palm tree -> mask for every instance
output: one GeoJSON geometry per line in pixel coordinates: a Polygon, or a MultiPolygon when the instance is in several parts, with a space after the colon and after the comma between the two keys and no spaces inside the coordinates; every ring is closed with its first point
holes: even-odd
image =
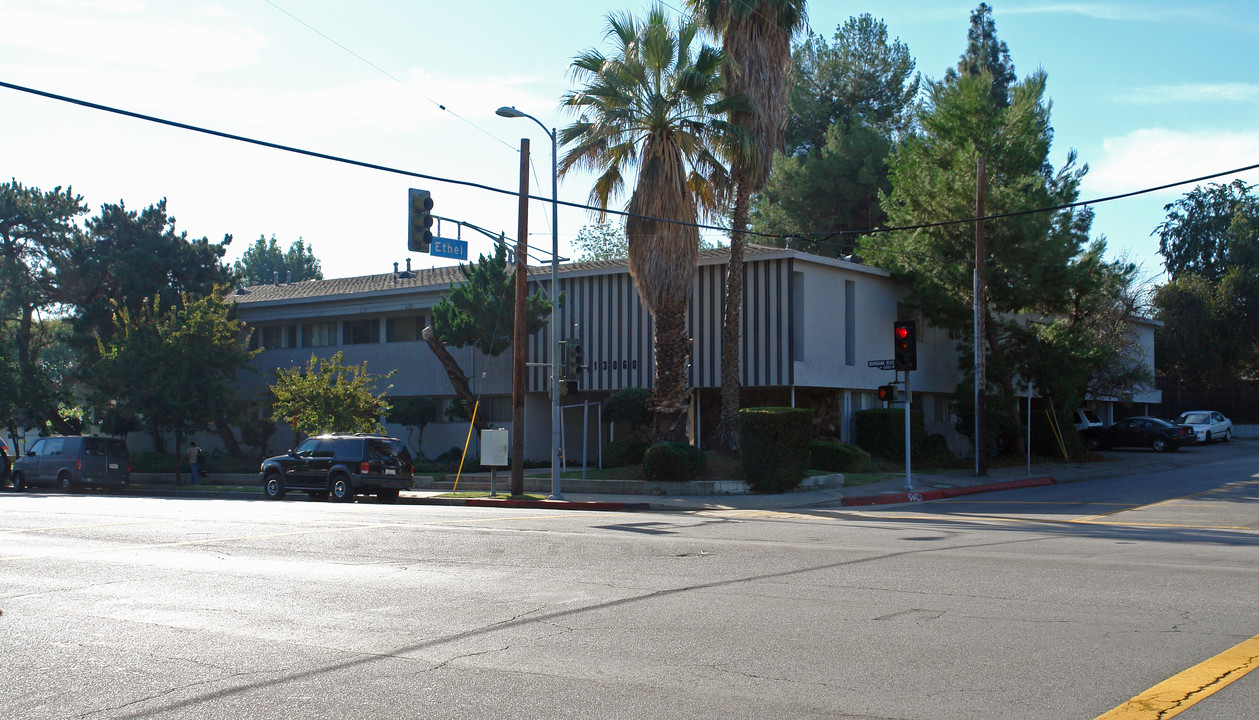
{"type": "Polygon", "coordinates": [[[561,175],[578,168],[599,173],[590,193],[591,203],[606,210],[610,199],[624,189],[630,175],[637,169],[625,227],[630,271],[638,293],[654,320],[654,433],[656,440],[684,440],[690,399],[687,368],[690,346],[686,325],[686,313],[698,256],[698,219],[728,203],[729,175],[713,149],[729,126],[722,117],[729,105],[722,92],[722,52],[697,42],[698,26],[686,20],[671,24],[660,6],[655,6],[642,21],[628,13],[608,14],[606,39],[614,51],[608,56],[593,48],[575,57],[570,70],[582,89],[566,93],[562,103],[581,118],[561,131],[560,137],[568,149],[558,165],[561,175]]]}
{"type": "Polygon", "coordinates": [[[746,98],[746,102],[732,108],[729,118],[733,124],[749,133],[756,149],[752,152],[733,154],[733,176],[736,189],[731,221],[732,227],[729,264],[727,270],[722,336],[721,414],[716,444],[727,451],[737,449],[740,372],[739,352],[743,291],[743,254],[748,217],[750,195],[763,189],[770,175],[774,152],[781,146],[786,119],[792,36],[806,23],[805,0],[687,0],[688,5],[703,24],[721,36],[727,62],[724,73],[728,95],[746,98]]]}

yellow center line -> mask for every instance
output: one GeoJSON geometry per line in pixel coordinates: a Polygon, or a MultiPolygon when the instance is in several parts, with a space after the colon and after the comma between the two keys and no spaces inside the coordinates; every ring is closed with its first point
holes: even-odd
{"type": "Polygon", "coordinates": [[[1096,720],[1161,720],[1175,716],[1253,670],[1259,660],[1259,634],[1150,688],[1116,708],[1096,718],[1096,720]]]}
{"type": "Polygon", "coordinates": [[[398,528],[469,523],[494,522],[504,520],[519,520],[552,519],[560,517],[585,516],[592,513],[570,512],[571,513],[541,516],[505,516],[490,518],[474,518],[439,520],[414,523],[384,523],[331,528],[234,536],[120,546],[80,550],[64,553],[47,553],[5,557],[0,555],[0,563],[12,561],[70,557],[83,555],[189,546],[306,535],[327,534],[386,528],[398,528]]]}

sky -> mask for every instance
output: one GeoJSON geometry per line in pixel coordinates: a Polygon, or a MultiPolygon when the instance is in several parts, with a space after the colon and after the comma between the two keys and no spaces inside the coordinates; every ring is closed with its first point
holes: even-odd
{"type": "MultiPolygon", "coordinates": [[[[641,0],[551,0],[546,3],[410,0],[219,0],[0,0],[0,81],[209,129],[429,176],[424,179],[307,157],[137,120],[0,87],[0,178],[47,190],[71,185],[95,214],[105,202],[140,210],[164,198],[178,230],[216,242],[232,234],[227,260],[237,259],[259,236],[275,236],[283,248],[301,237],[321,262],[326,278],[389,272],[395,262],[421,268],[455,262],[406,251],[407,189],[430,190],[436,214],[516,237],[521,138],[531,140],[530,193],[550,198],[550,137],[535,121],[496,117],[498,106],[516,106],[550,129],[576,120],[560,107],[560,97],[574,86],[568,65],[583,49],[602,46],[607,13],[647,9],[641,0]],[[444,181],[484,184],[497,192],[444,181]]],[[[1259,43],[1259,2],[994,0],[994,18],[1020,78],[1040,68],[1047,72],[1055,135],[1050,161],[1059,168],[1073,149],[1089,168],[1080,199],[1106,197],[1259,163],[1259,83],[1253,79],[1253,50],[1259,43]]],[[[848,17],[868,12],[885,22],[891,36],[905,42],[924,79],[939,79],[964,50],[972,3],[930,0],[873,3],[815,0],[808,7],[810,30],[829,39],[848,17]]],[[[1167,217],[1163,207],[1194,187],[1187,186],[1095,205],[1094,236],[1106,238],[1109,258],[1132,260],[1155,282],[1163,271],[1154,229],[1167,217]]],[[[529,241],[535,262],[550,262],[551,203],[536,199],[529,206],[529,241]]],[[[596,218],[584,209],[559,208],[559,254],[573,258],[571,239],[596,218]]],[[[573,173],[560,180],[560,200],[586,203],[591,177],[573,173]]],[[[492,251],[489,239],[464,229],[471,256],[492,251]]],[[[1259,170],[1235,176],[1259,183],[1259,170]]],[[[454,236],[457,228],[444,223],[441,235],[454,236]]]]}

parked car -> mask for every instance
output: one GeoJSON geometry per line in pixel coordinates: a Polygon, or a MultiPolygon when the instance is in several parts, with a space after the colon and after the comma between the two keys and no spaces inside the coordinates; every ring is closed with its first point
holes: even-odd
{"type": "Polygon", "coordinates": [[[1178,424],[1189,425],[1194,429],[1197,443],[1208,443],[1214,440],[1230,441],[1233,423],[1219,412],[1211,411],[1187,411],[1178,416],[1174,422],[1178,424]]]}
{"type": "Polygon", "coordinates": [[[1119,447],[1149,447],[1158,452],[1175,450],[1184,445],[1193,443],[1195,438],[1193,430],[1190,426],[1173,424],[1157,418],[1137,416],[1125,419],[1105,427],[1085,429],[1081,434],[1090,449],[1097,450],[1119,447]]]}
{"type": "Polygon", "coordinates": [[[375,494],[382,502],[396,500],[401,490],[413,488],[413,460],[403,441],[385,436],[364,434],[327,434],[308,438],[285,455],[264,460],[259,470],[265,498],[272,500],[283,499],[289,490],[304,490],[314,499],[332,498],[339,501],[350,502],[360,493],[375,494]]]}
{"type": "Polygon", "coordinates": [[[1102,427],[1104,424],[1094,411],[1086,408],[1076,409],[1072,415],[1072,420],[1074,428],[1078,431],[1082,431],[1089,428],[1102,427]]]}
{"type": "Polygon", "coordinates": [[[15,491],[37,486],[55,486],[65,492],[70,492],[81,486],[122,486],[129,482],[129,454],[125,443],[122,439],[94,436],[53,436],[38,439],[25,454],[14,461],[11,471],[11,478],[15,491]]]}

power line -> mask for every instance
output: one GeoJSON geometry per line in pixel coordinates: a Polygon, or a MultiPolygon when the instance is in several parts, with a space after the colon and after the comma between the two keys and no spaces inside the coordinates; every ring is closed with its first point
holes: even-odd
{"type": "MultiPolygon", "coordinates": [[[[518,198],[521,193],[474,182],[425,174],[257,139],[148,115],[1,81],[1,87],[79,106],[176,128],[334,162],[447,184],[477,189],[518,198]]],[[[1259,163],[1115,195],[1054,206],[967,218],[939,221],[915,225],[875,228],[864,230],[842,230],[808,233],[767,233],[745,229],[744,234],[749,236],[785,240],[791,237],[826,236],[827,240],[810,240],[814,242],[830,242],[830,237],[873,235],[971,223],[1061,210],[1099,204],[1258,169],[1259,163]]],[[[566,207],[626,217],[638,217],[648,220],[728,233],[733,231],[728,227],[661,218],[527,194],[527,199],[545,202],[553,202],[566,207]]]]}
{"type": "MultiPolygon", "coordinates": [[[[295,21],[379,72],[406,88],[411,89],[408,84],[356,52],[277,4],[271,0],[263,0],[268,4],[295,21]]],[[[419,93],[427,100],[439,109],[448,113],[489,137],[511,149],[516,150],[509,143],[496,136],[426,95],[419,93]]]]}

